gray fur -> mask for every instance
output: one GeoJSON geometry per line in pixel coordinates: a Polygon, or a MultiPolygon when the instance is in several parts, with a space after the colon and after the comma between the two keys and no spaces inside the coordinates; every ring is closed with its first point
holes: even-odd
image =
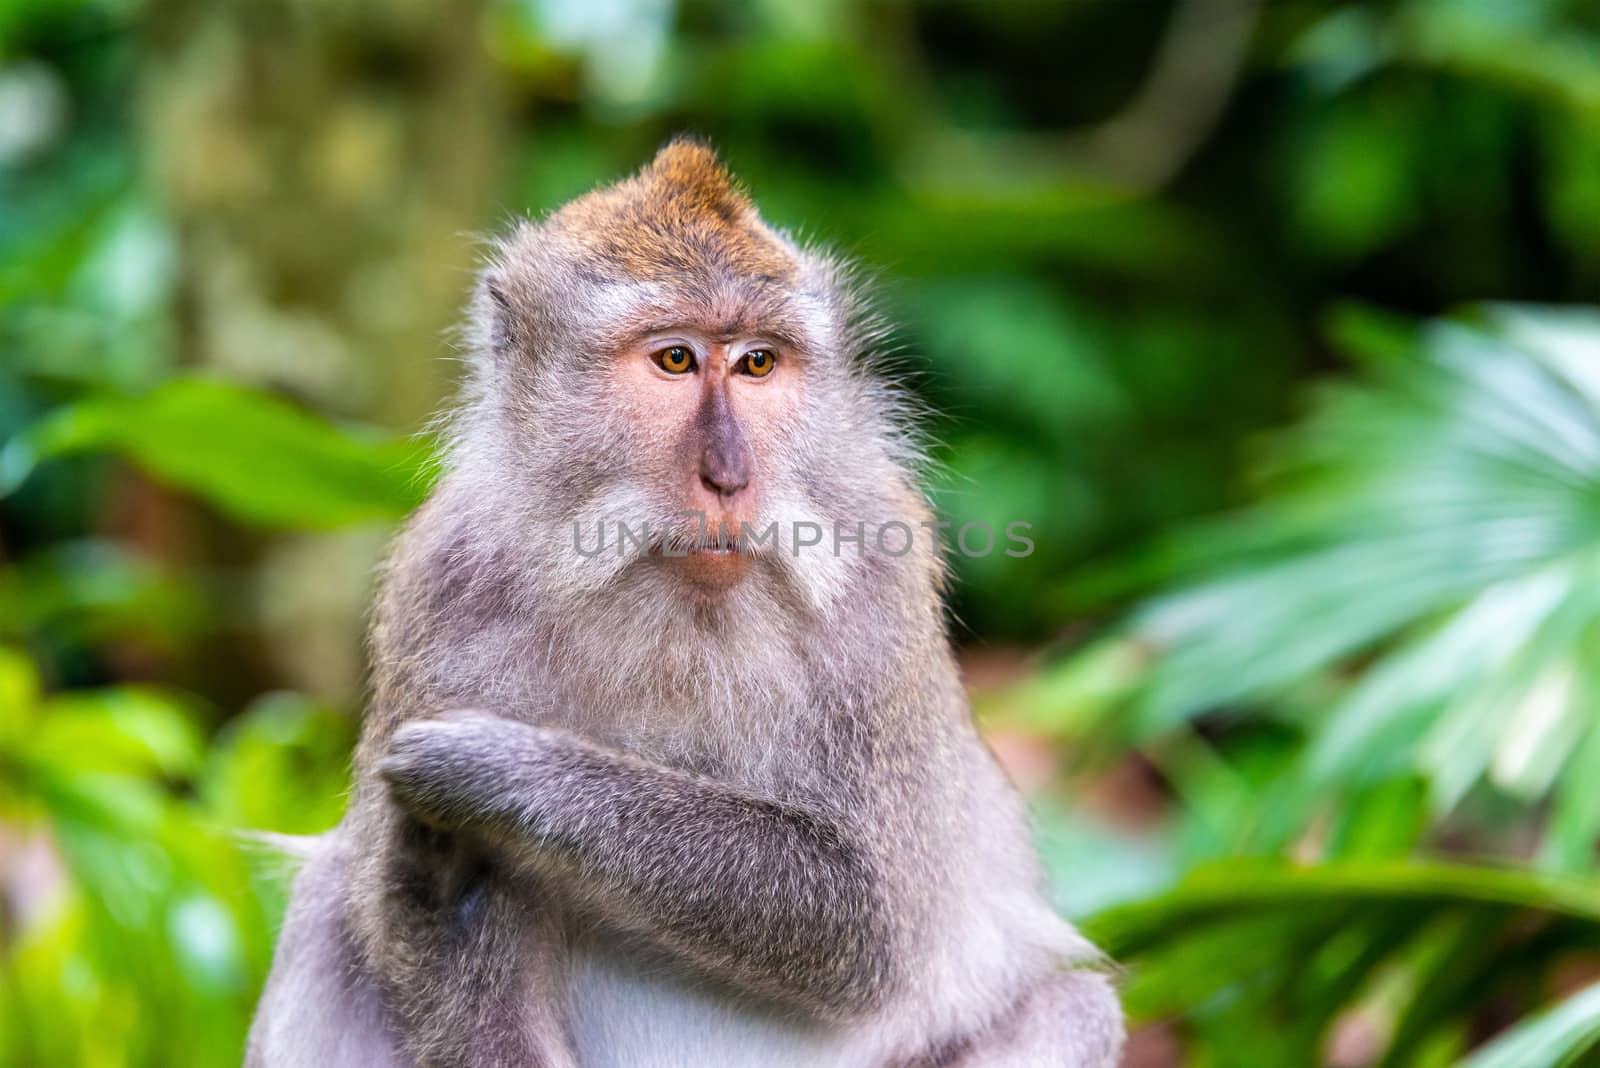
{"type": "Polygon", "coordinates": [[[622,417],[600,369],[633,324],[665,315],[708,325],[748,322],[789,338],[805,358],[805,389],[780,426],[749,430],[763,518],[918,525],[931,517],[917,486],[902,405],[862,360],[878,331],[840,264],[762,228],[794,266],[789,278],[741,276],[711,238],[698,237],[701,262],[674,263],[670,282],[624,274],[581,239],[569,210],[507,238],[487,269],[472,312],[473,362],[443,481],[400,538],[388,567],[372,637],[376,692],[365,725],[351,810],[302,875],[252,1037],[251,1065],[452,1066],[887,1066],[1114,1065],[1121,1046],[1121,1015],[1097,953],[1047,906],[1022,804],[975,731],[943,629],[939,551],[923,538],[907,556],[758,549],[745,579],[717,599],[693,598],[650,552],[582,559],[571,546],[573,520],[623,515],[669,527],[679,519],[675,462],[658,429],[622,417]]]}

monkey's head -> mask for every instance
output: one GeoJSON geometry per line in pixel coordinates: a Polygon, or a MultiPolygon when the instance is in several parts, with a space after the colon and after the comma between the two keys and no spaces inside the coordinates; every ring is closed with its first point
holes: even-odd
{"type": "Polygon", "coordinates": [[[841,264],[769,227],[709,147],[683,139],[670,142],[638,175],[587,194],[498,243],[473,306],[473,371],[457,462],[473,464],[502,516],[539,538],[538,566],[563,589],[586,594],[633,574],[648,587],[684,593],[694,604],[717,605],[744,596],[749,588],[787,584],[817,609],[848,593],[853,576],[872,566],[885,521],[903,524],[887,534],[890,550],[928,539],[923,502],[907,472],[911,446],[894,397],[869,371],[863,358],[879,335],[841,264]]]}

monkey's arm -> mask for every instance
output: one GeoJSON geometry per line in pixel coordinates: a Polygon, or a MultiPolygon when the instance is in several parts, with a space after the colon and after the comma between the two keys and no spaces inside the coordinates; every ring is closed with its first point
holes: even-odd
{"type": "Polygon", "coordinates": [[[505,847],[514,859],[544,873],[556,872],[611,918],[751,991],[805,1005],[824,1016],[856,1013],[877,1005],[890,979],[891,937],[882,887],[843,825],[834,819],[601,748],[571,734],[474,713],[406,724],[396,734],[380,770],[404,805],[427,820],[476,833],[505,847]]]}

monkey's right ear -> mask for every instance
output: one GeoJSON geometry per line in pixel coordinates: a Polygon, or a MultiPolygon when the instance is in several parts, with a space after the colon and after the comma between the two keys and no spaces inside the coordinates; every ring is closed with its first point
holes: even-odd
{"type": "Polygon", "coordinates": [[[520,338],[504,276],[498,267],[491,266],[483,271],[479,279],[476,303],[481,340],[496,363],[500,363],[517,349],[520,338]]]}

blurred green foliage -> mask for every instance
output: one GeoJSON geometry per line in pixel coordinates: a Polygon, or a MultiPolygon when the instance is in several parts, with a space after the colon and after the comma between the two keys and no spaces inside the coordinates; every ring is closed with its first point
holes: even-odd
{"type": "MultiPolygon", "coordinates": [[[[1110,567],[1100,581],[1163,587],[1119,628],[996,702],[1003,714],[1096,735],[1107,747],[1135,747],[1155,761],[1187,804],[1183,850],[1194,862],[1226,856],[1291,856],[1312,867],[1197,871],[1166,896],[1101,915],[1099,933],[1111,949],[1141,960],[1128,994],[1136,1012],[1188,1010],[1221,1050],[1250,1021],[1259,1065],[1315,1061],[1338,1014],[1363,1009],[1381,1024],[1382,1065],[1446,1063],[1466,1045],[1468,1023],[1498,1002],[1524,1013],[1549,996],[1558,966],[1592,958],[1596,942],[1594,853],[1600,822],[1595,770],[1600,751],[1595,655],[1600,626],[1595,567],[1600,549],[1600,316],[1593,311],[1497,306],[1417,331],[1348,308],[1333,317],[1332,332],[1356,345],[1357,375],[1325,385],[1297,426],[1261,444],[1255,466],[1259,503],[1186,530],[1110,567]],[[1418,855],[1497,856],[1528,871],[1416,865],[1418,855]]],[[[1600,1018],[1589,1007],[1543,1042],[1576,1055],[1600,1037],[1600,1018]]],[[[1563,1063],[1557,1055],[1511,1063],[1563,1063]]],[[[1217,1063],[1248,1063],[1234,1052],[1217,1063]]]]}
{"type": "Polygon", "coordinates": [[[1154,0],[1132,3],[479,0],[444,11],[408,0],[211,6],[195,0],[25,0],[0,6],[0,1065],[236,1064],[282,902],[282,856],[241,832],[314,833],[338,820],[361,695],[360,629],[379,546],[428,486],[427,419],[444,394],[448,326],[467,288],[476,233],[622,174],[683,128],[710,135],[777,223],[856,253],[882,274],[880,301],[902,325],[897,363],[928,408],[937,506],[951,522],[1033,523],[1034,556],[959,558],[952,629],[973,660],[1006,667],[977,697],[991,724],[1055,760],[1037,791],[1042,842],[1064,906],[1125,963],[1143,1063],[1537,1066],[1573,1063],[1600,1040],[1596,628],[1600,623],[1600,310],[1600,201],[1600,9],[1582,0],[1154,0]]]}

